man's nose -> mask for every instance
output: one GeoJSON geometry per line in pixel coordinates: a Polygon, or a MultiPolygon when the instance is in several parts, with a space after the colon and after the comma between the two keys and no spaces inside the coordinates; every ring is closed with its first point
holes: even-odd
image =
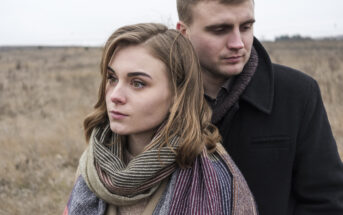
{"type": "Polygon", "coordinates": [[[241,32],[238,29],[233,31],[228,36],[227,41],[227,45],[228,49],[233,49],[238,50],[244,48],[244,44],[242,38],[241,32]]]}

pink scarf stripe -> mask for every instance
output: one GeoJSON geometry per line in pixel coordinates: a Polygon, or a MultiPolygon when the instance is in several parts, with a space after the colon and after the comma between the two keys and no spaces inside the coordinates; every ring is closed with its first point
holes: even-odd
{"type": "Polygon", "coordinates": [[[183,198],[180,198],[184,195],[187,196],[190,190],[191,189],[186,189],[190,187],[190,181],[186,179],[189,179],[192,173],[190,169],[182,169],[180,170],[179,170],[174,190],[174,194],[172,200],[172,202],[170,208],[170,214],[180,214],[180,212],[184,210],[184,205],[182,205],[186,203],[183,198]]]}
{"type": "Polygon", "coordinates": [[[192,168],[193,169],[184,169],[180,170],[176,180],[178,182],[175,186],[174,190],[175,192],[171,201],[172,201],[170,208],[170,214],[216,214],[220,213],[223,209],[221,199],[222,194],[220,188],[220,183],[216,173],[216,170],[212,162],[218,162],[218,160],[211,161],[207,154],[203,153],[202,155],[197,158],[192,168]]]}
{"type": "Polygon", "coordinates": [[[204,152],[202,157],[201,158],[203,166],[203,174],[205,186],[205,190],[209,191],[208,192],[208,197],[210,202],[218,203],[216,204],[209,204],[210,210],[210,212],[214,213],[216,211],[220,211],[221,209],[220,200],[219,202],[220,196],[217,195],[220,194],[220,191],[218,178],[212,163],[206,153],[204,152]]]}

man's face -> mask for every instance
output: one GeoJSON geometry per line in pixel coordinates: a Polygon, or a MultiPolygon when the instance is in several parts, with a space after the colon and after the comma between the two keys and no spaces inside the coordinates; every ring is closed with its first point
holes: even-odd
{"type": "Polygon", "coordinates": [[[204,1],[197,4],[192,8],[192,12],[193,22],[188,26],[183,23],[179,23],[177,27],[180,31],[187,35],[191,41],[198,55],[199,59],[204,71],[217,78],[226,79],[242,72],[244,66],[249,59],[253,42],[254,6],[252,1],[250,0],[243,3],[232,5],[226,4],[222,4],[216,1],[204,1]]]}

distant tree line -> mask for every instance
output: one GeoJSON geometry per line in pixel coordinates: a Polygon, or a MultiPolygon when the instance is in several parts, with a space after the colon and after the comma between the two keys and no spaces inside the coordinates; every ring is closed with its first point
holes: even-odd
{"type": "Polygon", "coordinates": [[[298,34],[296,35],[291,36],[287,35],[283,35],[275,37],[275,41],[297,41],[310,40],[314,40],[310,37],[304,37],[298,34]]]}

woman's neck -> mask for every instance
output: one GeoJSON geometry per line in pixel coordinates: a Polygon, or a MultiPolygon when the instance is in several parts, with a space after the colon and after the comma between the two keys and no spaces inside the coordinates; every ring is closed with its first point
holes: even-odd
{"type": "Polygon", "coordinates": [[[136,156],[143,152],[144,148],[150,143],[152,138],[153,132],[145,132],[142,134],[136,134],[128,135],[127,144],[128,144],[127,147],[128,150],[131,155],[136,156]]]}

